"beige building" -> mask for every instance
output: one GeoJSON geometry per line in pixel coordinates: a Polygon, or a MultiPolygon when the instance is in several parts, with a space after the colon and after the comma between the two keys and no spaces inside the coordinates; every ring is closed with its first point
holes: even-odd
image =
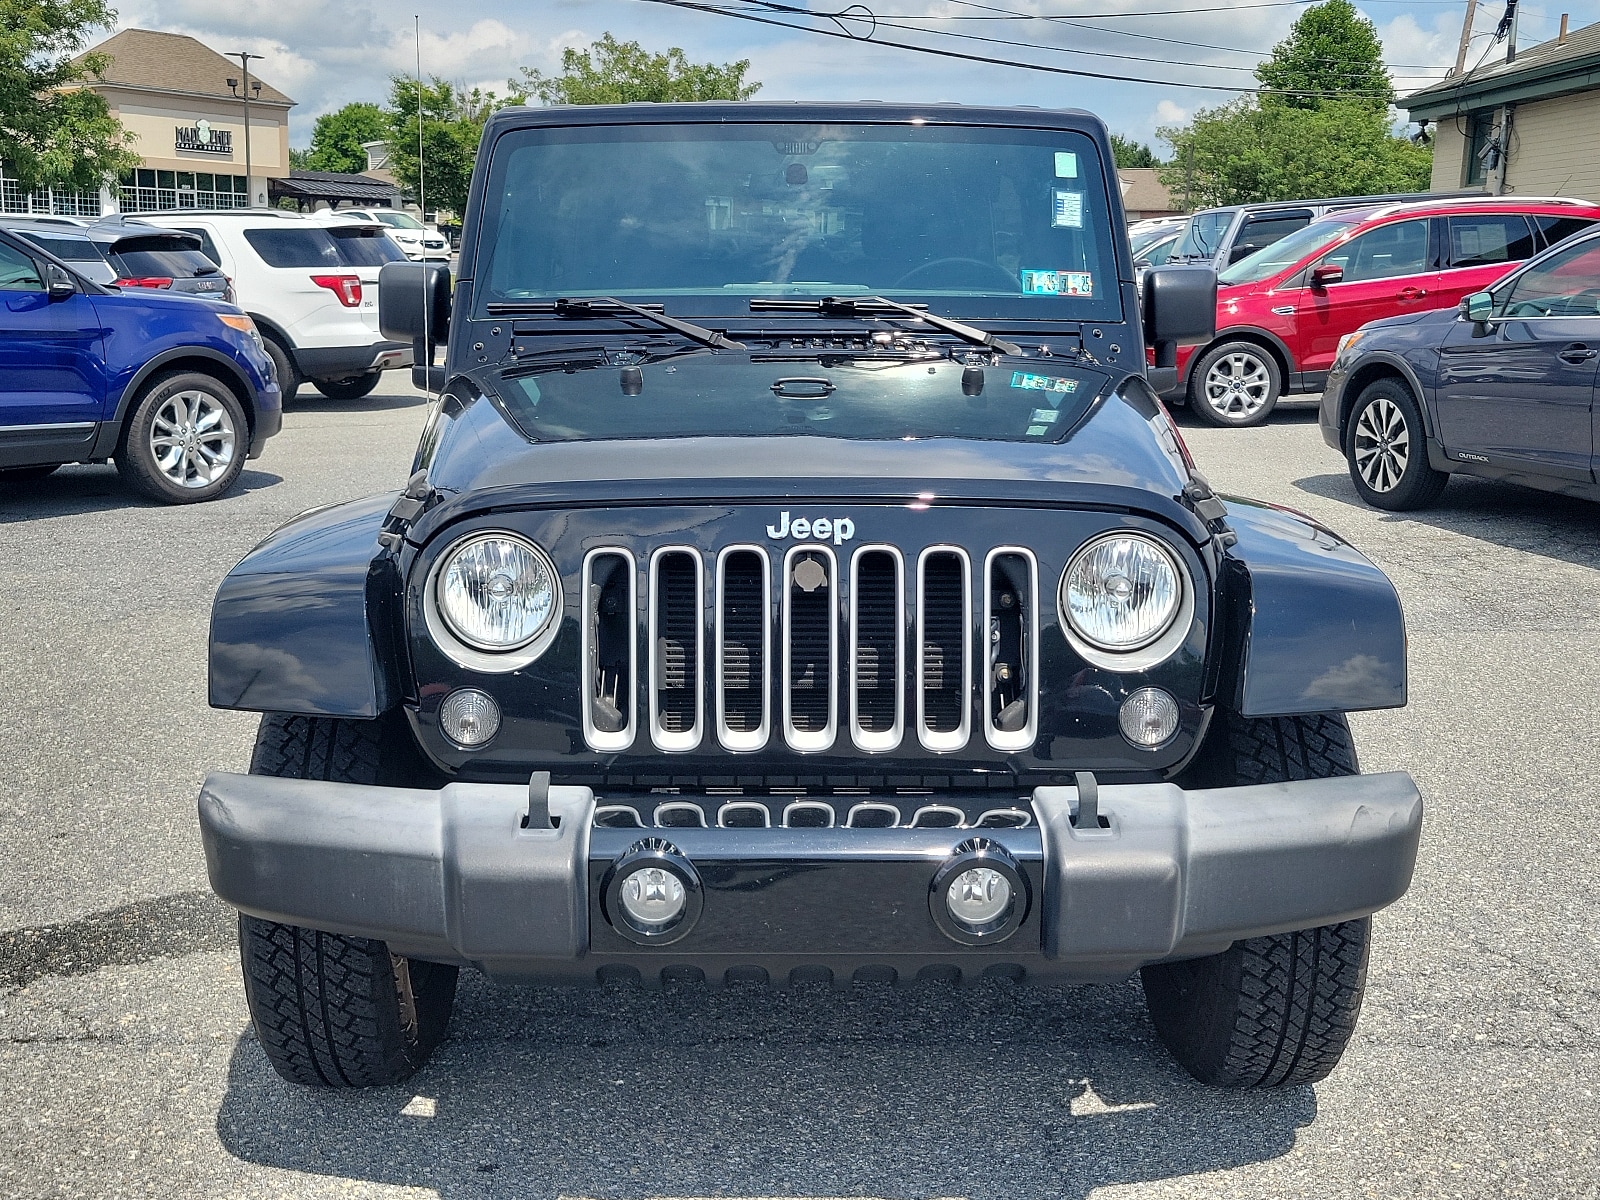
{"type": "Polygon", "coordinates": [[[1140,220],[1180,215],[1185,211],[1181,202],[1160,180],[1161,168],[1119,168],[1117,172],[1127,219],[1130,223],[1140,220]]]}
{"type": "Polygon", "coordinates": [[[111,58],[103,75],[84,84],[105,98],[112,114],[136,138],[133,148],[144,160],[113,196],[109,187],[98,195],[23,194],[13,181],[0,179],[0,212],[51,211],[88,217],[105,212],[267,205],[268,180],[289,175],[288,113],[295,101],[255,77],[256,60],[250,61],[248,175],[245,130],[244,73],[239,63],[184,35],[129,28],[92,49],[111,58]]]}
{"type": "Polygon", "coordinates": [[[1517,52],[1513,61],[1497,63],[1444,80],[1401,100],[1412,120],[1434,124],[1433,192],[1478,188],[1488,193],[1530,196],[1557,195],[1600,201],[1600,26],[1600,22],[1517,52]]]}

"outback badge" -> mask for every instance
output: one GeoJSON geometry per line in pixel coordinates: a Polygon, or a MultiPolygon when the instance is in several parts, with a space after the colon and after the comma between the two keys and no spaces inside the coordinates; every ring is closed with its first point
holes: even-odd
{"type": "Polygon", "coordinates": [[[844,517],[807,519],[803,517],[791,519],[789,512],[784,510],[777,525],[769,525],[765,528],[770,539],[781,540],[791,537],[798,540],[832,541],[836,547],[854,538],[855,528],[852,519],[844,517]]]}

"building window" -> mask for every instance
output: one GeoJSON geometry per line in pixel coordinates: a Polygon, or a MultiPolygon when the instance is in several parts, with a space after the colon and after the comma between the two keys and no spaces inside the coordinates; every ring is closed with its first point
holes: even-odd
{"type": "Polygon", "coordinates": [[[1485,184],[1489,173],[1486,160],[1494,131],[1494,110],[1487,110],[1469,115],[1466,141],[1467,145],[1464,180],[1465,187],[1485,184]]]}
{"type": "Polygon", "coordinates": [[[249,201],[246,177],[198,172],[139,169],[122,178],[122,211],[135,212],[246,207],[249,201]]]}
{"type": "Polygon", "coordinates": [[[9,175],[4,165],[0,163],[0,213],[15,215],[39,214],[97,218],[101,215],[101,201],[99,191],[74,191],[62,189],[42,188],[29,193],[24,191],[19,181],[9,175]]]}

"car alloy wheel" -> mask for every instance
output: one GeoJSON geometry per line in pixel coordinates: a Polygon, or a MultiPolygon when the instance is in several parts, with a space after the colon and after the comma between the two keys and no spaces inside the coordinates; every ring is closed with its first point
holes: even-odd
{"type": "Polygon", "coordinates": [[[226,473],[234,459],[237,439],[233,421],[226,409],[217,398],[197,390],[184,390],[167,397],[156,410],[150,428],[150,446],[158,469],[173,483],[188,490],[208,487],[226,473]]]}
{"type": "Polygon", "coordinates": [[[1354,463],[1363,481],[1376,493],[1389,493],[1402,482],[1410,459],[1410,431],[1404,414],[1394,402],[1380,395],[1362,410],[1357,420],[1351,443],[1354,463]]]}
{"type": "Polygon", "coordinates": [[[1220,358],[1210,366],[1204,382],[1204,399],[1215,411],[1231,421],[1253,416],[1266,405],[1272,391],[1272,376],[1267,364],[1257,355],[1243,351],[1235,351],[1220,358]]]}

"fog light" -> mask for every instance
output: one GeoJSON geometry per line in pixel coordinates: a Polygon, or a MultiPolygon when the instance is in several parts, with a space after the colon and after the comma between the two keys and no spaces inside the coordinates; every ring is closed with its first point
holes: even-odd
{"type": "Polygon", "coordinates": [[[638,923],[650,928],[659,928],[669,925],[681,916],[685,908],[686,890],[681,879],[671,871],[660,867],[644,867],[633,871],[623,879],[619,891],[619,898],[623,910],[638,923]]]}
{"type": "Polygon", "coordinates": [[[929,899],[931,915],[941,931],[956,941],[970,945],[1000,942],[1015,933],[1028,915],[1030,889],[1014,857],[999,843],[989,838],[974,838],[958,846],[931,880],[929,899]]]}
{"type": "Polygon", "coordinates": [[[1173,696],[1162,689],[1147,687],[1133,692],[1122,704],[1119,714],[1119,724],[1124,737],[1133,745],[1148,749],[1159,747],[1171,739],[1177,730],[1179,722],[1179,707],[1173,696]]]}
{"type": "Polygon", "coordinates": [[[1012,888],[1006,877],[996,870],[986,867],[975,867],[962,872],[948,886],[946,896],[947,905],[953,918],[970,927],[982,926],[1003,915],[1012,903],[1012,888]]]}
{"type": "Polygon", "coordinates": [[[602,882],[601,903],[605,917],[618,934],[639,945],[671,943],[687,935],[698,919],[703,905],[702,885],[696,869],[675,845],[664,840],[652,838],[637,842],[613,863],[602,882]]]}
{"type": "Polygon", "coordinates": [[[477,689],[464,687],[449,694],[440,706],[438,719],[441,730],[452,743],[464,749],[476,749],[488,743],[498,732],[501,720],[498,704],[489,694],[477,689]]]}

